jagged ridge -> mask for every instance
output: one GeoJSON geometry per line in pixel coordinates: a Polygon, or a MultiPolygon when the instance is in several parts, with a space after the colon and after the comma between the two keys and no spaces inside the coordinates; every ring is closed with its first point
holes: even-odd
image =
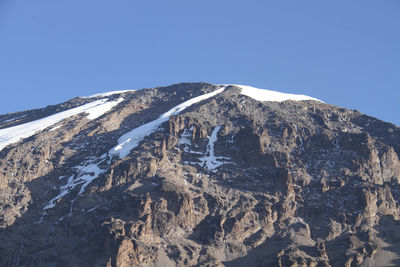
{"type": "MultiPolygon", "coordinates": [[[[107,98],[103,103],[117,104],[90,121],[85,112],[66,118],[17,143],[10,143],[1,150],[1,238],[5,241],[0,244],[2,265],[15,266],[41,265],[140,266],[176,265],[225,266],[259,265],[286,266],[304,264],[311,266],[350,265],[380,265],[397,264],[399,217],[400,141],[400,128],[359,113],[330,105],[305,96],[290,101],[294,96],[277,94],[289,98],[261,98],[281,101],[259,101],[258,90],[242,86],[189,83],[165,87],[98,95],[84,100],[86,105],[107,98]],[[113,152],[121,144],[150,122],[151,126],[123,154],[113,152]],[[197,97],[204,101],[189,101],[197,97]]],[[[0,123],[10,123],[10,115],[0,116],[0,123]]],[[[47,115],[55,115],[53,107],[47,115]]]]}

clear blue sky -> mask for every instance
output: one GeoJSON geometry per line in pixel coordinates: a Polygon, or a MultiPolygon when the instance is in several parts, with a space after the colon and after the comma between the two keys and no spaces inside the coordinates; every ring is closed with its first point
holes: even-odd
{"type": "Polygon", "coordinates": [[[106,91],[160,86],[187,81],[202,81],[214,83],[236,83],[285,92],[306,94],[323,100],[329,103],[360,111],[387,121],[400,125],[400,0],[306,0],[214,1],[168,0],[153,1],[117,0],[113,1],[97,0],[0,0],[0,114],[39,107],[60,102],[78,96],[84,96],[106,91]]]}

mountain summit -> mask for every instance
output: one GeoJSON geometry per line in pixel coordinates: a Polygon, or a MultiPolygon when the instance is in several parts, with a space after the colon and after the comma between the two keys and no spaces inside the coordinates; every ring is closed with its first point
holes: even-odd
{"type": "Polygon", "coordinates": [[[400,160],[400,128],[358,112],[330,105],[309,96],[288,94],[239,85],[216,85],[205,83],[184,83],[150,89],[117,91],[72,99],[64,103],[39,109],[0,115],[0,266],[288,266],[400,266],[400,160]]]}

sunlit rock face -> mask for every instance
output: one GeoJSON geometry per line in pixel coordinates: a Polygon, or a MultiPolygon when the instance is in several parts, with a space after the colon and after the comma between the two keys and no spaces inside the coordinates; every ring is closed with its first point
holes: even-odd
{"type": "Polygon", "coordinates": [[[400,265],[400,223],[399,219],[400,175],[400,128],[354,111],[330,105],[309,96],[287,94],[238,85],[216,85],[204,83],[183,83],[150,89],[118,91],[77,98],[61,104],[0,116],[0,266],[391,266],[400,265]]]}

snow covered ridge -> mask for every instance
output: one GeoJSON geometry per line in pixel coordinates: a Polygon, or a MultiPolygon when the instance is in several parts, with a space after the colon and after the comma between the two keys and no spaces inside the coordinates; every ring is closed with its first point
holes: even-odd
{"type": "Polygon", "coordinates": [[[80,97],[83,98],[87,98],[104,97],[111,96],[111,95],[124,93],[126,92],[130,92],[137,91],[132,89],[133,90],[125,90],[113,91],[102,93],[95,94],[87,97],[80,97]]]}
{"type": "MultiPolygon", "coordinates": [[[[68,110],[31,122],[3,129],[0,130],[0,150],[10,144],[15,143],[24,138],[30,137],[37,132],[45,129],[67,118],[84,112],[88,114],[87,118],[91,120],[100,116],[111,109],[123,100],[123,98],[110,102],[108,98],[103,98],[81,106],[68,110]]],[[[161,124],[169,119],[170,116],[177,114],[193,104],[209,98],[222,92],[228,85],[224,85],[224,87],[207,94],[202,95],[191,99],[175,107],[163,114],[156,120],[143,125],[120,137],[117,146],[110,150],[110,153],[122,157],[126,156],[134,148],[147,136],[156,131],[161,124]]],[[[280,93],[280,92],[256,88],[249,86],[230,84],[241,88],[241,93],[259,101],[277,101],[294,100],[298,101],[305,100],[310,100],[321,101],[315,98],[303,95],[280,93]]],[[[100,97],[105,97],[117,94],[134,91],[136,90],[122,90],[120,91],[113,91],[90,96],[87,98],[100,97]]]]}
{"type": "Polygon", "coordinates": [[[241,88],[241,94],[248,96],[256,100],[261,101],[273,101],[280,102],[288,100],[302,101],[303,100],[312,100],[322,102],[324,102],[320,100],[309,96],[303,95],[293,94],[283,93],[275,91],[265,89],[261,89],[249,86],[232,84],[228,85],[233,85],[241,88]]]}
{"type": "Polygon", "coordinates": [[[145,137],[150,135],[156,131],[160,126],[164,122],[168,121],[169,117],[178,114],[187,108],[194,104],[212,97],[224,91],[226,87],[225,86],[212,92],[195,97],[184,102],[174,107],[162,115],[157,119],[140,126],[125,134],[118,139],[118,145],[111,149],[109,152],[110,155],[116,155],[122,158],[128,155],[130,151],[139,145],[139,144],[145,137]]]}
{"type": "MultiPolygon", "coordinates": [[[[156,131],[160,126],[160,125],[168,120],[170,116],[176,115],[188,107],[194,104],[223,92],[228,85],[226,84],[221,88],[210,93],[198,96],[182,103],[163,114],[157,119],[140,126],[125,134],[118,139],[118,145],[113,148],[109,151],[109,155],[116,155],[122,158],[128,155],[130,151],[139,145],[139,144],[145,137],[150,135],[156,131]]],[[[303,100],[310,100],[321,101],[315,98],[303,95],[289,94],[268,90],[255,88],[250,86],[236,85],[242,89],[241,94],[251,97],[259,101],[277,101],[294,100],[298,101],[303,100]]]]}
{"type": "MultiPolygon", "coordinates": [[[[229,84],[223,84],[224,87],[231,85],[239,87],[242,89],[242,94],[250,97],[256,100],[261,101],[273,101],[280,102],[288,100],[300,101],[305,100],[312,100],[322,102],[324,102],[316,98],[305,95],[297,94],[282,93],[277,91],[270,90],[257,88],[250,86],[245,85],[229,84]]],[[[115,94],[119,94],[127,92],[132,92],[137,90],[130,89],[132,90],[125,90],[113,91],[102,93],[92,95],[84,98],[105,97],[110,96],[115,94]]]]}
{"type": "Polygon", "coordinates": [[[0,150],[10,144],[16,143],[22,139],[27,138],[34,135],[36,132],[41,131],[69,117],[82,113],[88,113],[87,118],[91,120],[95,119],[111,109],[123,100],[123,98],[120,98],[114,101],[110,101],[106,98],[98,100],[71,109],[60,112],[38,120],[3,129],[0,129],[0,150]]]}

